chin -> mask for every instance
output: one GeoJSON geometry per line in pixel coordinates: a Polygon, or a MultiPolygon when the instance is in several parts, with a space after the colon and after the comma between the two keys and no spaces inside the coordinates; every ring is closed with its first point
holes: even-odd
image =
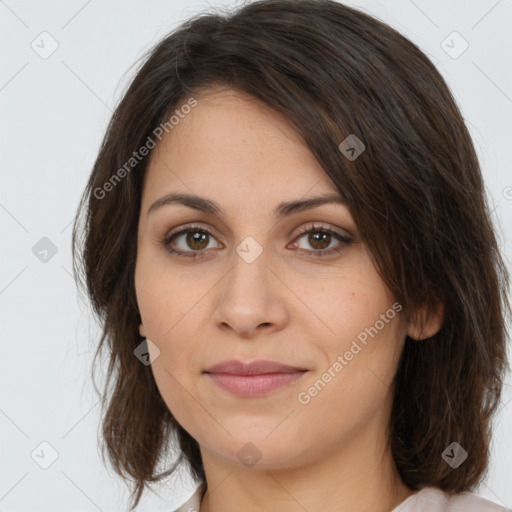
{"type": "MultiPolygon", "coordinates": [[[[295,435],[288,429],[282,429],[278,436],[276,426],[280,423],[275,421],[258,422],[251,418],[252,425],[250,430],[235,427],[232,421],[226,428],[232,436],[226,433],[221,438],[209,439],[205,444],[209,450],[230,463],[249,469],[273,470],[284,469],[303,464],[308,457],[308,444],[304,436],[295,435]]],[[[311,445],[315,445],[313,439],[311,445]]]]}

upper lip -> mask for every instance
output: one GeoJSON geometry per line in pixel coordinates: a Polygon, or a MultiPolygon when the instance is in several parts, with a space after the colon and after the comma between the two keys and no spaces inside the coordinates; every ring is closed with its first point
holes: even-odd
{"type": "Polygon", "coordinates": [[[243,362],[238,360],[227,360],[212,366],[205,370],[205,373],[225,373],[237,375],[253,375],[273,373],[288,373],[300,371],[305,371],[307,369],[288,365],[273,361],[260,359],[247,362],[243,362]]]}

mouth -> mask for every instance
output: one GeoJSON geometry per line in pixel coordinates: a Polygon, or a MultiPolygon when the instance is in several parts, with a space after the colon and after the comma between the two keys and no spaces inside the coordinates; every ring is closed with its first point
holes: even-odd
{"type": "Polygon", "coordinates": [[[235,360],[231,360],[220,363],[209,368],[203,372],[217,385],[233,394],[240,396],[252,396],[265,394],[291,384],[295,382],[303,376],[308,370],[303,368],[286,365],[273,361],[257,360],[246,363],[235,360]]]}

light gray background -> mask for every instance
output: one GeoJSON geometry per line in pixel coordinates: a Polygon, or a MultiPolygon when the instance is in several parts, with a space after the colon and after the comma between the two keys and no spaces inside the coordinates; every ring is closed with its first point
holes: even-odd
{"type": "MultiPolygon", "coordinates": [[[[0,156],[1,160],[0,217],[2,235],[0,290],[2,353],[0,360],[0,511],[127,511],[128,488],[104,467],[98,452],[99,403],[91,384],[89,374],[95,340],[100,332],[78,294],[71,273],[71,222],[112,111],[132,75],[131,65],[149,48],[183,20],[208,7],[232,5],[236,2],[168,1],[74,0],[70,1],[0,0],[0,42],[2,50],[0,81],[0,156]],[[57,253],[44,264],[31,250],[45,236],[57,247],[57,253]],[[52,451],[39,445],[46,440],[59,454],[49,469],[42,469],[31,456],[35,449],[40,462],[49,461],[52,451]],[[31,47],[32,42],[48,52],[52,40],[39,35],[46,30],[58,44],[57,50],[45,60],[31,47]]],[[[453,91],[471,131],[482,164],[489,196],[500,231],[500,241],[509,262],[511,253],[512,179],[512,71],[509,63],[512,44],[512,0],[453,1],[399,0],[384,2],[364,0],[347,2],[382,19],[419,45],[436,64],[453,91]],[[451,34],[455,30],[470,44],[467,50],[455,59],[464,42],[451,34]]],[[[476,493],[512,508],[512,378],[508,376],[496,426],[488,480],[476,493]]],[[[188,477],[168,480],[155,489],[158,494],[147,493],[138,510],[173,510],[193,492],[195,485],[188,477]]]]}

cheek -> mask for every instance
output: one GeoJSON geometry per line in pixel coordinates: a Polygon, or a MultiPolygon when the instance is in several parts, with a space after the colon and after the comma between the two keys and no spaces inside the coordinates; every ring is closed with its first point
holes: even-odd
{"type": "Polygon", "coordinates": [[[326,438],[334,438],[342,433],[342,437],[354,435],[366,426],[373,417],[382,413],[389,404],[393,394],[392,384],[399,359],[402,344],[394,322],[390,320],[389,324],[372,337],[369,334],[365,343],[360,342],[356,336],[349,336],[338,342],[327,355],[329,363],[319,370],[317,374],[299,390],[301,394],[296,398],[297,425],[316,423],[326,438]]]}
{"type": "Polygon", "coordinates": [[[399,316],[400,307],[393,307],[394,302],[382,280],[368,260],[361,258],[359,267],[351,267],[351,272],[340,278],[322,282],[321,292],[310,293],[308,300],[316,300],[316,311],[323,324],[325,334],[312,341],[323,354],[322,364],[317,367],[317,375],[300,390],[304,392],[303,399],[296,401],[307,415],[329,416],[333,427],[365,421],[378,409],[389,396],[404,340],[400,329],[399,316]]]}
{"type": "Polygon", "coordinates": [[[135,272],[135,285],[137,302],[146,333],[149,338],[161,343],[166,343],[167,337],[171,336],[183,319],[189,315],[193,315],[201,308],[200,299],[204,292],[201,278],[197,275],[193,283],[180,272],[172,269],[170,265],[158,261],[159,258],[152,258],[148,252],[139,254],[135,272]]]}
{"type": "Polygon", "coordinates": [[[160,357],[155,360],[151,366],[152,371],[157,385],[161,394],[169,408],[173,412],[177,409],[179,409],[179,405],[183,400],[184,389],[188,389],[190,385],[185,374],[181,370],[183,366],[180,361],[182,355],[171,347],[166,346],[161,349],[160,357]]]}
{"type": "MultiPolygon", "coordinates": [[[[330,352],[334,351],[342,353],[349,348],[350,342],[358,337],[363,341],[369,329],[375,332],[373,328],[378,321],[377,329],[384,336],[388,336],[389,326],[393,316],[387,315],[385,324],[380,318],[392,307],[393,302],[382,282],[372,269],[365,268],[365,272],[354,272],[350,275],[334,277],[311,286],[300,289],[298,294],[308,313],[317,328],[318,337],[313,342],[325,351],[330,352]]],[[[395,317],[394,310],[390,312],[395,317]]]]}
{"type": "MultiPolygon", "coordinates": [[[[193,398],[200,395],[197,389],[197,379],[199,375],[200,366],[196,360],[201,351],[194,340],[198,339],[198,333],[190,323],[195,323],[194,318],[185,315],[173,316],[168,313],[171,309],[163,310],[159,307],[159,311],[148,317],[147,331],[151,334],[150,338],[160,349],[159,357],[152,363],[151,368],[158,390],[169,410],[181,425],[188,425],[203,412],[195,406],[201,401],[193,398]]],[[[169,308],[174,305],[170,303],[169,308]]]]}

